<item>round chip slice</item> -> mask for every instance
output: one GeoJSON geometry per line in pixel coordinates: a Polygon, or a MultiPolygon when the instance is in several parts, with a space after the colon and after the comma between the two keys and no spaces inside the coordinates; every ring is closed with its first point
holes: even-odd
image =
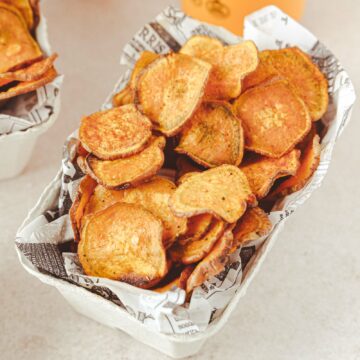
{"type": "Polygon", "coordinates": [[[32,62],[42,57],[42,52],[37,44],[30,34],[22,14],[13,6],[8,5],[0,1],[0,32],[2,40],[0,43],[0,73],[6,72],[18,67],[32,62]]]}
{"type": "Polygon", "coordinates": [[[234,239],[233,242],[232,252],[236,251],[237,248],[251,241],[254,241],[266,235],[271,231],[272,225],[266,213],[259,207],[255,207],[247,210],[244,215],[244,216],[240,218],[233,230],[234,239]]]}
{"type": "Polygon", "coordinates": [[[192,241],[200,239],[208,230],[212,222],[213,218],[214,217],[210,214],[201,214],[188,218],[187,225],[187,229],[185,233],[177,240],[181,245],[183,245],[192,240],[192,241]]]}
{"type": "Polygon", "coordinates": [[[99,158],[105,160],[112,160],[133,155],[141,151],[146,145],[151,136],[151,124],[150,120],[139,112],[133,104],[123,106],[108,110],[97,112],[89,116],[83,118],[81,124],[79,131],[79,137],[84,147],[99,158]]]}
{"type": "Polygon", "coordinates": [[[244,77],[256,69],[259,61],[257,48],[253,41],[245,41],[239,44],[227,46],[223,46],[219,40],[201,35],[196,35],[189,39],[182,48],[180,52],[187,55],[194,56],[209,63],[213,66],[206,90],[205,98],[211,100],[227,100],[238,97],[241,92],[241,82],[244,77]]]}
{"type": "Polygon", "coordinates": [[[300,165],[295,175],[287,179],[278,186],[269,196],[271,198],[282,197],[298,191],[302,189],[306,184],[313,174],[319,165],[321,152],[320,137],[315,132],[313,137],[308,143],[300,159],[300,165]]]}
{"type": "Polygon", "coordinates": [[[258,156],[251,159],[240,166],[240,168],[245,174],[248,180],[251,189],[258,199],[265,197],[268,193],[273,185],[276,179],[295,174],[300,164],[299,160],[301,152],[294,148],[293,150],[277,159],[258,156]]]}
{"type": "Polygon", "coordinates": [[[49,83],[56,78],[57,74],[56,70],[52,66],[48,71],[43,74],[39,79],[25,82],[21,82],[14,86],[6,90],[7,91],[0,92],[0,100],[9,99],[22,94],[28,93],[37,89],[49,83]]]}
{"type": "Polygon", "coordinates": [[[112,103],[114,107],[118,107],[126,105],[131,104],[134,102],[134,95],[132,90],[130,86],[128,84],[127,86],[113,96],[112,103]]]}
{"type": "Polygon", "coordinates": [[[174,245],[170,250],[170,257],[173,261],[177,262],[181,262],[184,264],[192,264],[197,262],[203,259],[211,250],[216,242],[225,231],[225,224],[222,220],[214,219],[213,220],[209,229],[205,235],[198,239],[194,238],[191,239],[184,244],[176,243],[174,245]]]}
{"type": "Polygon", "coordinates": [[[141,72],[137,79],[135,95],[135,100],[140,110],[151,119],[158,129],[160,131],[167,136],[172,136],[178,133],[196,110],[202,99],[211,68],[211,65],[201,60],[186,55],[173,53],[161,57],[154,61],[141,72]]]}
{"type": "Polygon", "coordinates": [[[166,248],[170,246],[175,240],[179,236],[187,231],[187,220],[174,215],[170,208],[168,203],[170,197],[174,192],[176,188],[175,184],[169,180],[155,175],[151,180],[136,187],[122,190],[113,190],[107,189],[100,185],[97,186],[93,194],[87,204],[85,211],[86,214],[91,214],[102,210],[112,205],[117,202],[131,203],[140,205],[149,211],[163,222],[163,241],[166,248]]]}
{"type": "Polygon", "coordinates": [[[115,160],[101,160],[90,154],[86,159],[86,165],[87,173],[105,187],[110,188],[123,188],[131,186],[135,186],[155,175],[162,166],[164,161],[163,149],[165,145],[165,137],[153,137],[149,145],[141,152],[132,156],[115,160]]]}
{"type": "Polygon", "coordinates": [[[201,105],[182,132],[179,144],[176,151],[187,155],[196,162],[206,167],[213,167],[225,164],[239,165],[243,156],[244,141],[243,132],[240,121],[233,113],[229,105],[225,103],[208,102],[201,105]]]}
{"type": "Polygon", "coordinates": [[[251,191],[246,177],[240,169],[232,165],[221,165],[221,166],[199,173],[187,173],[170,199],[170,205],[175,214],[179,216],[189,217],[200,214],[206,213],[210,213],[217,217],[219,217],[229,223],[234,223],[241,217],[247,208],[247,204],[256,205],[256,199],[251,191]]]}
{"type": "Polygon", "coordinates": [[[241,120],[245,135],[245,147],[250,150],[269,157],[279,158],[294,148],[307,134],[311,128],[311,117],[305,104],[288,85],[286,81],[282,80],[278,80],[249,90],[239,97],[234,104],[234,112],[241,120]]]}
{"type": "Polygon", "coordinates": [[[32,8],[29,0],[1,0],[1,2],[3,2],[16,8],[21,14],[27,25],[30,30],[33,28],[34,22],[34,18],[32,8]]]}
{"type": "Polygon", "coordinates": [[[153,214],[141,207],[133,204],[117,203],[102,211],[88,217],[81,233],[81,238],[78,248],[78,254],[80,262],[86,274],[90,276],[104,277],[110,279],[122,281],[144,289],[153,286],[163,278],[167,271],[167,264],[165,250],[162,243],[162,224],[153,214]]]}
{"type": "Polygon", "coordinates": [[[55,53],[48,57],[35,62],[25,68],[20,69],[16,71],[7,72],[0,74],[0,87],[14,81],[18,81],[27,82],[37,80],[41,78],[48,71],[52,68],[53,64],[56,59],[58,55],[55,53]]]}
{"type": "Polygon", "coordinates": [[[231,250],[233,241],[233,236],[231,231],[226,231],[217,241],[210,253],[199,263],[196,266],[194,270],[190,276],[187,281],[187,285],[186,290],[189,294],[195,287],[199,286],[211,277],[218,275],[222,271],[223,271],[228,260],[228,256],[231,250]]]}

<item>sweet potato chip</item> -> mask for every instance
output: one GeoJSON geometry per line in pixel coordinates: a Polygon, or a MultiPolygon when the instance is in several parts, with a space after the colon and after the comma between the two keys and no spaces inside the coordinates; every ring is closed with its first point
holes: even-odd
{"type": "Polygon", "coordinates": [[[241,81],[245,76],[255,70],[258,64],[258,52],[255,44],[251,41],[245,41],[240,44],[227,46],[223,46],[220,41],[206,36],[198,35],[189,39],[182,48],[180,52],[187,55],[194,56],[209,63],[213,66],[208,84],[206,90],[205,98],[212,100],[227,100],[238,97],[241,92],[241,81]]]}
{"type": "Polygon", "coordinates": [[[49,83],[56,78],[57,74],[56,70],[52,67],[38,79],[33,81],[20,82],[16,85],[6,90],[7,91],[0,92],[0,100],[10,99],[16,96],[34,91],[39,88],[49,83]]]}
{"type": "Polygon", "coordinates": [[[256,199],[251,191],[246,177],[241,170],[232,165],[221,165],[221,166],[199,173],[190,173],[185,175],[186,179],[181,183],[172,196],[170,200],[170,205],[175,214],[179,216],[189,217],[200,214],[209,213],[224,220],[229,223],[236,222],[243,214],[247,208],[247,204],[256,205],[256,199]]]}
{"type": "Polygon", "coordinates": [[[181,262],[185,264],[192,264],[197,262],[201,260],[210,252],[217,240],[221,237],[224,232],[225,228],[225,224],[222,220],[214,219],[213,220],[210,227],[206,234],[200,238],[197,239],[193,238],[188,241],[184,244],[176,243],[174,245],[170,250],[170,257],[173,261],[177,262],[181,262]]]}
{"type": "Polygon", "coordinates": [[[271,198],[286,196],[287,195],[300,190],[304,187],[315,171],[319,165],[321,152],[320,137],[315,133],[313,138],[308,144],[306,148],[302,154],[300,160],[300,165],[295,175],[286,180],[279,185],[269,196],[271,198]]]}
{"type": "Polygon", "coordinates": [[[197,108],[202,99],[211,68],[211,65],[203,61],[186,55],[173,53],[161,57],[154,61],[141,72],[137,78],[135,96],[135,100],[139,108],[145,115],[149,117],[159,130],[167,136],[172,136],[178,133],[190,118],[197,108]]]}
{"type": "Polygon", "coordinates": [[[186,290],[189,294],[195,287],[202,285],[201,284],[205,281],[209,279],[210,277],[218,275],[222,271],[223,271],[228,260],[228,256],[231,250],[233,241],[233,236],[231,231],[225,231],[225,232],[216,243],[209,254],[199,263],[196,266],[189,278],[188,278],[186,290]]]}
{"type": "Polygon", "coordinates": [[[169,247],[178,236],[184,233],[187,229],[187,220],[183,218],[177,217],[173,214],[168,204],[170,196],[174,193],[176,186],[171,180],[156,176],[145,183],[141,184],[136,187],[122,190],[113,190],[107,189],[100,185],[97,186],[86,207],[86,214],[91,214],[102,210],[112,205],[117,202],[131,203],[140,205],[149,211],[163,222],[163,241],[165,247],[169,247]]]}
{"type": "Polygon", "coordinates": [[[116,94],[114,95],[113,100],[113,106],[120,106],[132,103],[134,103],[134,90],[136,86],[137,78],[141,71],[152,62],[159,57],[159,55],[149,51],[144,51],[138,60],[135,65],[128,84],[126,87],[116,94]]]}
{"type": "Polygon", "coordinates": [[[278,158],[293,149],[307,134],[311,128],[311,118],[306,106],[303,102],[288,85],[287,81],[281,80],[277,80],[248,90],[235,101],[234,106],[235,113],[241,120],[245,135],[245,148],[266,156],[278,158]]]}
{"type": "Polygon", "coordinates": [[[119,92],[113,96],[112,103],[114,107],[118,107],[134,103],[134,95],[132,90],[130,86],[128,84],[126,87],[119,92]]]}
{"type": "Polygon", "coordinates": [[[162,285],[163,280],[154,290],[155,291],[161,293],[172,290],[177,287],[181,289],[186,290],[186,287],[187,281],[191,274],[194,268],[194,266],[190,265],[183,268],[183,269],[179,275],[174,278],[170,281],[168,281],[163,284],[162,285]]]}
{"type": "Polygon", "coordinates": [[[251,241],[254,241],[266,235],[271,231],[272,225],[267,215],[263,210],[257,207],[246,210],[244,216],[240,218],[235,227],[233,231],[233,235],[234,237],[232,251],[233,252],[238,248],[243,245],[251,241]]]}
{"type": "Polygon", "coordinates": [[[0,87],[5,85],[14,81],[18,81],[27,82],[37,80],[41,78],[47,71],[49,71],[52,66],[58,55],[56,53],[48,57],[35,62],[27,67],[14,71],[0,74],[0,87]]]}
{"type": "Polygon", "coordinates": [[[97,184],[90,176],[86,176],[80,181],[78,192],[74,201],[70,209],[69,214],[74,234],[75,241],[79,241],[81,226],[82,219],[85,214],[85,209],[92,195],[97,184]]]}
{"type": "Polygon", "coordinates": [[[153,214],[141,207],[133,204],[117,203],[89,217],[81,232],[81,238],[78,248],[78,256],[86,275],[102,277],[125,282],[143,288],[148,288],[155,285],[167,273],[167,264],[165,250],[162,243],[162,224],[153,214]]]}
{"type": "Polygon", "coordinates": [[[108,110],[97,112],[82,119],[79,131],[79,137],[85,149],[92,153],[99,158],[105,160],[114,160],[136,154],[143,150],[151,136],[151,124],[150,120],[139,112],[133,104],[130,104],[108,110]]]}
{"type": "Polygon", "coordinates": [[[34,22],[33,11],[29,0],[1,0],[0,2],[7,4],[14,7],[19,11],[27,25],[28,29],[30,30],[34,27],[34,22]]]}
{"type": "Polygon", "coordinates": [[[193,241],[200,239],[207,231],[212,223],[213,217],[211,214],[201,214],[188,218],[188,219],[186,232],[177,240],[181,245],[183,245],[192,240],[193,241]]]}
{"type": "Polygon", "coordinates": [[[300,164],[299,160],[300,156],[300,150],[295,149],[279,158],[268,158],[259,156],[255,156],[243,164],[240,168],[243,171],[247,178],[252,191],[259,200],[268,194],[276,179],[295,174],[300,164]]]}
{"type": "Polygon", "coordinates": [[[193,116],[182,132],[179,144],[176,151],[187,155],[202,166],[209,167],[213,167],[225,164],[239,165],[243,156],[244,141],[243,132],[240,121],[232,112],[230,106],[225,103],[212,103],[208,102],[202,104],[193,116]]]}
{"type": "Polygon", "coordinates": [[[10,6],[0,1],[0,32],[2,40],[0,43],[0,73],[4,73],[20,66],[34,61],[42,56],[42,53],[38,45],[30,34],[22,15],[14,6],[10,6]]]}
{"type": "Polygon", "coordinates": [[[313,121],[319,120],[323,116],[327,109],[328,105],[328,86],[327,81],[324,75],[316,65],[312,61],[308,55],[296,47],[277,50],[267,50],[260,53],[260,64],[256,71],[248,76],[245,80],[245,86],[248,87],[258,85],[272,76],[276,74],[281,76],[288,80],[300,98],[304,101],[308,108],[313,121]]]}
{"type": "Polygon", "coordinates": [[[126,158],[114,160],[101,160],[90,154],[86,159],[86,166],[88,174],[104,186],[108,188],[125,188],[131,186],[135,186],[155,175],[162,166],[164,161],[163,149],[165,145],[165,138],[161,137],[153,137],[149,144],[144,150],[139,153],[126,158]]]}
{"type": "Polygon", "coordinates": [[[187,173],[192,172],[200,172],[201,168],[195,163],[190,159],[185,156],[180,156],[176,161],[176,180],[178,180],[184,175],[187,173]]]}

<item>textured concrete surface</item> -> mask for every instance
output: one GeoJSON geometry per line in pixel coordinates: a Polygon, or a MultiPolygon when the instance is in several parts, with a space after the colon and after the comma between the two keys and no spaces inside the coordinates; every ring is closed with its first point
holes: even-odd
{"type": "MultiPolygon", "coordinates": [[[[138,343],[123,333],[106,328],[75,313],[55,289],[48,287],[26,273],[18,263],[13,244],[15,231],[59,167],[63,142],[68,133],[77,127],[81,116],[97,110],[121,72],[118,61],[121,48],[131,34],[168,4],[170,0],[134,0],[130,1],[102,0],[50,0],[44,5],[53,49],[59,52],[58,68],[66,75],[61,115],[57,123],[37,144],[31,163],[22,175],[12,180],[0,182],[0,358],[5,360],[86,359],[166,359],[161,354],[138,343]]],[[[292,216],[242,302],[225,328],[211,340],[196,359],[328,359],[360,359],[360,212],[358,204],[360,197],[359,179],[360,175],[359,124],[360,106],[358,102],[354,110],[352,121],[339,140],[328,175],[323,185],[305,205],[292,216]]],[[[334,51],[352,76],[356,87],[360,87],[359,46],[358,42],[360,2],[355,0],[309,0],[303,23],[334,51]]]]}

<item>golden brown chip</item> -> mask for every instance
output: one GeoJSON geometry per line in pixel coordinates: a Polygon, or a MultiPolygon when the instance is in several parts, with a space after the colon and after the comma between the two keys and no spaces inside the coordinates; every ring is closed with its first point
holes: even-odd
{"type": "Polygon", "coordinates": [[[117,203],[89,217],[81,232],[81,238],[78,248],[78,256],[86,275],[102,277],[125,282],[143,288],[148,288],[155,285],[167,273],[167,264],[165,250],[162,243],[162,224],[153,214],[141,207],[133,204],[117,203]]]}
{"type": "Polygon", "coordinates": [[[129,84],[131,88],[131,89],[135,89],[137,81],[137,79],[142,70],[145,68],[158,58],[161,56],[157,54],[149,51],[143,51],[141,54],[134,67],[131,75],[129,84]]]}
{"type": "Polygon", "coordinates": [[[240,169],[244,172],[248,180],[251,189],[258,199],[265,197],[268,193],[273,185],[276,179],[295,174],[300,164],[299,160],[300,156],[300,150],[295,149],[279,158],[268,158],[259,156],[255,156],[245,163],[241,165],[240,169]]]}
{"type": "Polygon", "coordinates": [[[270,198],[279,197],[285,196],[294,192],[298,191],[304,187],[315,171],[319,165],[321,152],[320,137],[316,134],[314,134],[313,138],[308,144],[306,148],[302,154],[300,160],[300,165],[295,175],[286,180],[279,185],[269,196],[270,198]]]}
{"type": "Polygon", "coordinates": [[[196,266],[189,278],[188,278],[186,290],[189,294],[195,287],[199,286],[205,281],[209,279],[210,277],[218,275],[222,271],[223,271],[228,260],[228,256],[231,250],[233,241],[233,236],[231,231],[226,231],[218,240],[209,254],[199,263],[196,266]]]}
{"type": "Polygon", "coordinates": [[[171,180],[156,176],[145,183],[141,184],[136,187],[122,190],[113,190],[107,189],[100,185],[97,186],[86,207],[85,214],[92,214],[100,211],[112,205],[117,202],[131,203],[140,205],[149,211],[163,222],[163,241],[166,248],[172,244],[178,236],[184,233],[187,229],[187,220],[183,218],[177,217],[173,214],[168,204],[170,196],[174,193],[176,186],[171,180]]]}
{"type": "Polygon", "coordinates": [[[145,51],[141,53],[140,57],[136,63],[132,72],[128,85],[118,93],[114,95],[113,100],[113,106],[120,106],[132,103],[134,103],[134,90],[136,86],[137,78],[141,71],[152,62],[159,57],[159,55],[149,51],[145,51]]]}
{"type": "Polygon", "coordinates": [[[181,262],[184,264],[192,264],[197,262],[201,260],[210,252],[217,240],[221,237],[225,230],[225,224],[222,220],[214,219],[213,220],[209,229],[203,237],[197,239],[193,238],[188,241],[184,244],[176,243],[174,245],[170,250],[170,257],[173,261],[177,262],[181,262]]]}
{"type": "Polygon", "coordinates": [[[149,117],[159,130],[167,136],[172,136],[178,133],[190,118],[197,108],[202,99],[211,68],[211,65],[203,61],[186,55],[172,53],[161,57],[154,61],[138,75],[135,94],[135,100],[139,108],[145,115],[149,117]]]}
{"type": "Polygon", "coordinates": [[[206,167],[213,167],[225,164],[239,165],[243,156],[244,141],[243,132],[240,121],[233,113],[229,105],[225,103],[208,102],[202,104],[193,116],[182,132],[179,144],[176,151],[187,155],[196,162],[206,167]]]}
{"type": "Polygon", "coordinates": [[[139,112],[133,104],[130,104],[108,110],[97,112],[82,119],[79,131],[79,137],[85,149],[92,153],[99,158],[105,160],[113,160],[136,154],[143,150],[151,136],[151,124],[150,120],[139,112]]]}
{"type": "Polygon", "coordinates": [[[154,176],[162,166],[164,161],[163,149],[165,145],[165,138],[161,137],[153,137],[149,144],[144,150],[139,153],[126,158],[114,160],[101,160],[90,154],[86,159],[86,166],[88,174],[104,186],[108,188],[123,188],[131,186],[135,186],[154,176]]]}
{"type": "Polygon", "coordinates": [[[232,165],[221,165],[221,166],[199,173],[190,173],[185,175],[186,179],[183,180],[170,199],[170,205],[175,214],[179,216],[189,217],[200,214],[206,213],[210,213],[217,217],[219,217],[229,223],[235,222],[242,216],[246,209],[248,202],[251,206],[256,204],[256,198],[252,193],[245,175],[241,170],[232,165]]]}
{"type": "Polygon", "coordinates": [[[56,70],[52,66],[47,72],[43,74],[41,78],[33,81],[21,82],[5,91],[0,92],[0,100],[10,99],[16,96],[34,91],[39,88],[49,83],[56,78],[57,74],[56,70]]]}
{"type": "Polygon", "coordinates": [[[15,7],[21,14],[27,25],[29,30],[33,29],[34,24],[34,20],[33,11],[29,0],[0,0],[0,2],[2,2],[11,6],[15,7]]]}
{"type": "Polygon", "coordinates": [[[97,184],[90,176],[86,176],[80,181],[78,192],[74,201],[70,209],[69,214],[73,230],[74,236],[75,241],[79,241],[82,220],[85,213],[85,209],[92,195],[97,184]]]}
{"type": "Polygon", "coordinates": [[[134,103],[134,95],[132,90],[130,86],[128,84],[126,87],[119,92],[113,96],[112,103],[114,107],[119,107],[125,105],[134,103]]]}
{"type": "Polygon", "coordinates": [[[211,214],[201,214],[188,218],[187,225],[187,229],[186,231],[177,241],[182,245],[186,244],[188,241],[193,240],[197,240],[201,238],[207,231],[212,223],[213,217],[211,214]]]}
{"type": "Polygon", "coordinates": [[[0,1],[0,32],[2,40],[0,43],[0,73],[6,72],[12,69],[40,58],[42,53],[38,45],[30,34],[24,19],[20,12],[13,6],[10,6],[0,1]]]}
{"type": "Polygon", "coordinates": [[[255,70],[258,64],[258,52],[255,44],[251,41],[245,41],[240,44],[227,46],[223,46],[219,40],[204,36],[198,35],[189,39],[183,47],[180,52],[187,55],[194,56],[209,63],[213,66],[208,84],[206,90],[205,98],[212,100],[227,100],[238,97],[241,92],[241,81],[245,76],[255,70]]]}
{"type": "MultiPolygon", "coordinates": [[[[328,86],[327,81],[324,75],[316,65],[312,62],[311,58],[297,47],[278,50],[268,50],[261,52],[260,57],[262,65],[259,74],[249,76],[254,78],[251,80],[253,84],[257,81],[261,81],[261,77],[264,77],[264,73],[270,73],[275,71],[281,76],[288,80],[298,95],[305,103],[308,108],[313,121],[319,120],[323,116],[327,109],[328,105],[328,86]]],[[[254,74],[258,73],[257,69],[254,74]]]]}
{"type": "Polygon", "coordinates": [[[174,278],[170,281],[166,281],[162,285],[163,281],[154,290],[155,291],[161,293],[172,290],[177,287],[181,289],[186,290],[186,287],[187,281],[191,274],[194,268],[194,266],[190,265],[184,268],[179,275],[174,278]]]}
{"type": "Polygon", "coordinates": [[[310,115],[304,103],[288,85],[286,81],[282,80],[278,80],[249,90],[239,97],[234,104],[234,109],[235,113],[241,120],[245,135],[245,147],[250,150],[269,157],[280,157],[294,148],[307,134],[311,128],[311,120],[310,115]]]}
{"type": "Polygon", "coordinates": [[[233,252],[239,247],[251,241],[254,241],[266,235],[271,231],[272,225],[267,215],[263,210],[257,207],[246,210],[244,216],[240,218],[235,227],[233,231],[233,235],[234,237],[232,251],[233,252]]]}
{"type": "Polygon", "coordinates": [[[178,180],[184,175],[187,173],[192,172],[200,172],[201,170],[199,166],[191,160],[185,156],[179,156],[176,162],[176,180],[178,180]]]}
{"type": "Polygon", "coordinates": [[[27,82],[37,80],[41,78],[47,71],[49,71],[52,66],[58,55],[55,53],[49,57],[40,60],[32,64],[25,68],[20,69],[16,71],[4,73],[0,74],[0,86],[3,86],[11,82],[16,81],[27,82]]]}

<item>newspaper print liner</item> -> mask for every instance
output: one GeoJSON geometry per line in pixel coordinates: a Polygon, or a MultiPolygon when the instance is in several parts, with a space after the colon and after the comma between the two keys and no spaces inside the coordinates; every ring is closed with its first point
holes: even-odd
{"type": "MultiPolygon", "coordinates": [[[[0,103],[0,136],[20,131],[24,131],[32,127],[40,125],[48,121],[51,116],[54,112],[54,108],[56,100],[60,95],[59,93],[63,80],[63,75],[58,75],[52,82],[31,92],[9,99],[1,107],[0,103]]],[[[48,39],[46,18],[42,15],[38,26],[36,29],[36,38],[42,50],[47,56],[51,55],[51,48],[48,39]]]]}
{"type": "MultiPolygon", "coordinates": [[[[70,135],[65,144],[61,171],[51,185],[56,189],[51,198],[43,201],[43,214],[19,230],[16,241],[22,262],[34,272],[46,274],[85,288],[119,305],[119,311],[126,311],[140,322],[153,330],[169,334],[190,334],[205,330],[212,322],[219,318],[237,291],[242,296],[282,227],[286,218],[311,195],[314,190],[319,187],[327,171],[335,142],[350,118],[351,109],[355,99],[354,88],[347,74],[332,53],[309,32],[273,5],[247,16],[245,23],[244,38],[254,40],[260,49],[280,48],[291,45],[297,45],[310,54],[328,78],[330,98],[329,108],[323,119],[322,149],[320,165],[305,188],[285,198],[277,203],[270,214],[273,228],[269,236],[259,240],[240,249],[231,256],[231,260],[225,270],[217,276],[210,279],[194,290],[189,304],[185,302],[185,294],[183,290],[178,289],[162,294],[136,288],[127,284],[102,278],[91,277],[84,275],[76,254],[69,252],[69,241],[74,240],[68,214],[80,180],[84,175],[73,161],[78,143],[77,131],[70,135]]],[[[125,47],[120,61],[130,68],[119,80],[114,89],[102,108],[111,108],[111,96],[126,85],[133,66],[142,51],[147,50],[163,53],[170,51],[177,51],[188,38],[195,34],[205,34],[216,37],[228,44],[235,43],[242,40],[222,28],[204,24],[189,17],[173,7],[168,7],[152,22],[144,26],[125,47]]]]}

